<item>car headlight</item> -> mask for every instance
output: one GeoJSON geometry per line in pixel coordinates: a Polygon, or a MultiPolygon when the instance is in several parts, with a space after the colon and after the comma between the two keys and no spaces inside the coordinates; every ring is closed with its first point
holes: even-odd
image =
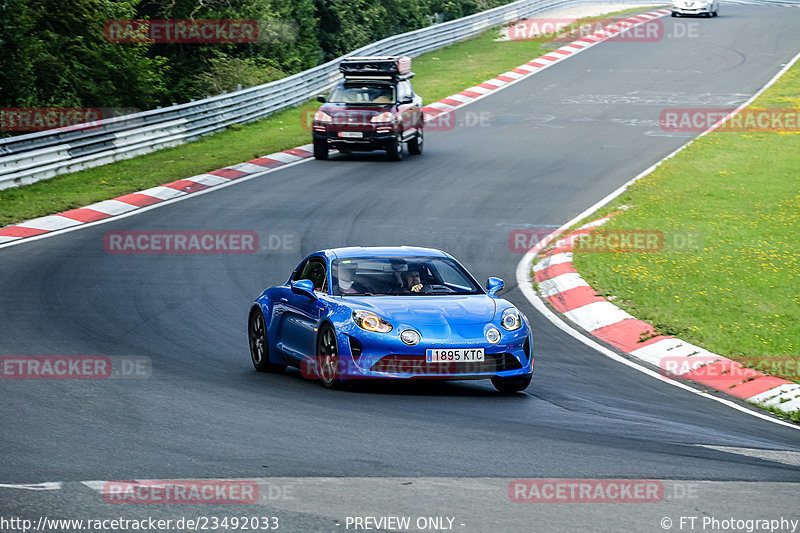
{"type": "Polygon", "coordinates": [[[320,123],[332,123],[333,121],[332,117],[323,111],[319,110],[315,112],[313,120],[320,123]]]}
{"type": "Polygon", "coordinates": [[[486,331],[485,335],[488,342],[492,344],[497,344],[501,338],[501,334],[497,328],[492,327],[486,331]]]}
{"type": "Polygon", "coordinates": [[[357,325],[363,329],[373,332],[387,333],[394,329],[392,325],[377,315],[369,311],[357,310],[353,312],[353,318],[357,325]]]}
{"type": "Polygon", "coordinates": [[[372,123],[391,123],[395,121],[395,117],[393,113],[387,111],[379,114],[372,117],[370,121],[372,123]]]}
{"type": "Polygon", "coordinates": [[[501,323],[503,328],[509,331],[513,331],[519,329],[522,325],[522,320],[519,311],[515,308],[511,307],[502,312],[501,323]]]}

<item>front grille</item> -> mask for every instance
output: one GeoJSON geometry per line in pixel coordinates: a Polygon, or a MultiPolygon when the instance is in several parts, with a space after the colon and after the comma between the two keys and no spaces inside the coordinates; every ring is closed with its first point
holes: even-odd
{"type": "Polygon", "coordinates": [[[397,354],[392,354],[385,356],[371,366],[370,370],[382,372],[416,374],[422,375],[427,374],[469,374],[497,372],[522,368],[520,362],[511,353],[501,353],[499,354],[485,354],[484,362],[454,362],[428,363],[424,354],[407,355],[397,354]]]}

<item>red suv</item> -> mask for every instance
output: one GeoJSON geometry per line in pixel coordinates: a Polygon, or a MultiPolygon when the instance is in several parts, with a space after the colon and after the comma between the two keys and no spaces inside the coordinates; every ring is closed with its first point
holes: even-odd
{"type": "Polygon", "coordinates": [[[409,154],[421,154],[423,146],[423,113],[422,98],[415,94],[409,79],[415,75],[410,71],[411,61],[409,57],[382,57],[352,57],[343,59],[339,68],[345,78],[333,89],[328,97],[319,96],[318,100],[323,103],[314,116],[312,127],[314,153],[315,159],[327,159],[329,150],[335,149],[342,153],[357,151],[386,150],[390,160],[402,160],[403,143],[407,143],[409,154]]]}

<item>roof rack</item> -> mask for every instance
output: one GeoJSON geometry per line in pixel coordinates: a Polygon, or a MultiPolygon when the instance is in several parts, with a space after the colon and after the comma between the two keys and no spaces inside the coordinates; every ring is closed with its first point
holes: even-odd
{"type": "Polygon", "coordinates": [[[410,69],[411,65],[411,58],[407,56],[366,56],[364,57],[349,57],[342,59],[339,69],[346,79],[371,80],[396,80],[409,79],[415,75],[410,69]]]}

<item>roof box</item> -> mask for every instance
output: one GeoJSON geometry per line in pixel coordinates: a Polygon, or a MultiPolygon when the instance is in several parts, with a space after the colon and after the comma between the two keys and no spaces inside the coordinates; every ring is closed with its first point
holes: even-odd
{"type": "Polygon", "coordinates": [[[372,79],[388,79],[413,76],[411,69],[411,58],[407,56],[371,56],[367,57],[347,57],[342,60],[339,67],[340,72],[347,78],[372,79]]]}

